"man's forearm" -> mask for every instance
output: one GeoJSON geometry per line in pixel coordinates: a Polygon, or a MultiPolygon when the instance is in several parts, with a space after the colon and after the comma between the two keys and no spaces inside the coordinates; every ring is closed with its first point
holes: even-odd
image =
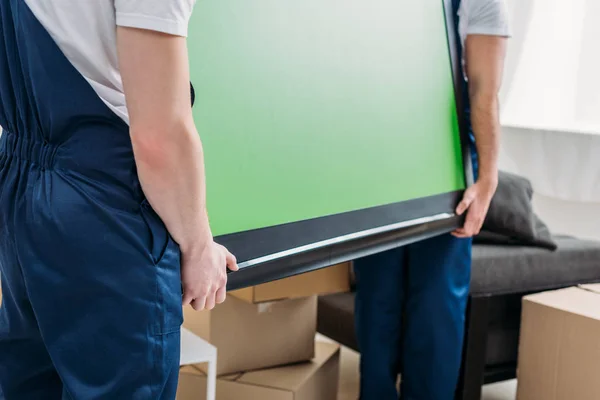
{"type": "Polygon", "coordinates": [[[143,132],[132,132],[132,139],[138,174],[144,192],[155,211],[160,215],[171,235],[185,253],[195,249],[200,250],[212,237],[209,226],[206,210],[205,178],[202,146],[198,135],[192,123],[169,129],[169,140],[163,140],[161,133],[143,132]]]}
{"type": "Polygon", "coordinates": [[[119,60],[130,119],[130,132],[139,178],[144,192],[152,206],[164,222],[173,238],[187,254],[200,251],[212,240],[206,210],[205,178],[202,146],[192,118],[189,84],[189,72],[186,39],[148,31],[119,27],[117,33],[117,42],[119,50],[119,60]]]}
{"type": "Polygon", "coordinates": [[[500,130],[498,104],[497,94],[487,94],[474,92],[471,96],[471,122],[475,137],[478,156],[478,170],[479,180],[493,182],[497,182],[498,170],[498,158],[500,138],[500,130]]]}
{"type": "Polygon", "coordinates": [[[474,133],[478,152],[479,170],[479,181],[488,182],[494,187],[497,180],[498,169],[497,165],[501,130],[499,120],[499,107],[498,94],[502,80],[503,67],[506,49],[506,41],[504,37],[484,35],[469,35],[466,40],[466,51],[467,55],[466,62],[471,110],[471,123],[474,133]]]}

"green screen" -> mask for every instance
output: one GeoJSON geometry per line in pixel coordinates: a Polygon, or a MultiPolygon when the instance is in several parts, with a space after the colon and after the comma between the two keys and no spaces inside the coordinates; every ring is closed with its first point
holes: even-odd
{"type": "Polygon", "coordinates": [[[194,116],[205,150],[209,215],[214,235],[220,235],[308,219],[464,189],[463,167],[442,0],[399,1],[395,0],[199,0],[191,21],[188,41],[192,79],[196,92],[194,116]]]}

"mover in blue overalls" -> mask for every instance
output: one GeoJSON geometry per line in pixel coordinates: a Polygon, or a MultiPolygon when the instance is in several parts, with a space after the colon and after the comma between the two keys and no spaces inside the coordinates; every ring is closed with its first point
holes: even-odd
{"type": "Polygon", "coordinates": [[[464,227],[455,232],[355,261],[357,284],[355,315],[357,339],[361,355],[361,400],[391,400],[399,398],[396,386],[398,374],[402,377],[400,395],[402,400],[453,400],[460,368],[466,305],[469,291],[471,258],[471,236],[479,232],[497,184],[497,157],[499,132],[497,93],[500,87],[505,49],[505,39],[508,35],[505,5],[501,0],[461,0],[452,0],[462,45],[465,55],[468,86],[465,79],[466,105],[470,99],[471,113],[466,113],[471,136],[474,170],[480,174],[474,185],[469,188],[457,210],[459,214],[467,213],[464,227]]]}
{"type": "Polygon", "coordinates": [[[92,1],[0,0],[0,149],[0,276],[4,301],[0,309],[0,400],[108,399],[139,400],[174,399],[178,377],[182,302],[201,310],[224,300],[227,265],[236,269],[234,257],[212,241],[204,209],[204,181],[200,142],[191,116],[189,79],[184,37],[194,0],[96,0],[92,1]]]}

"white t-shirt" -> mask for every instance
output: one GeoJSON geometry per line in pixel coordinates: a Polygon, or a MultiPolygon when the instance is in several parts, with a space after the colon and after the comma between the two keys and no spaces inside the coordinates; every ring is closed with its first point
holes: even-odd
{"type": "Polygon", "coordinates": [[[113,111],[125,121],[129,121],[121,77],[118,66],[116,39],[116,26],[131,27],[152,30],[179,36],[187,36],[188,23],[196,0],[25,0],[36,17],[49,33],[65,55],[101,98],[113,111]]]}

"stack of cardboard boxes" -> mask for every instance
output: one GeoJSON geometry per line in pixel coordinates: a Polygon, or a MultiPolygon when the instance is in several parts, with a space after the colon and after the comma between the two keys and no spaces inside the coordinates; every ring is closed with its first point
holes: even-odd
{"type": "MultiPolygon", "coordinates": [[[[315,342],[317,313],[317,294],[344,292],[349,290],[349,263],[336,266],[278,281],[229,293],[226,301],[211,311],[195,311],[189,307],[184,308],[184,327],[217,347],[217,400],[263,399],[268,400],[336,400],[339,375],[339,345],[315,342]]],[[[205,365],[182,367],[177,400],[203,400],[206,386],[205,365]]]]}

